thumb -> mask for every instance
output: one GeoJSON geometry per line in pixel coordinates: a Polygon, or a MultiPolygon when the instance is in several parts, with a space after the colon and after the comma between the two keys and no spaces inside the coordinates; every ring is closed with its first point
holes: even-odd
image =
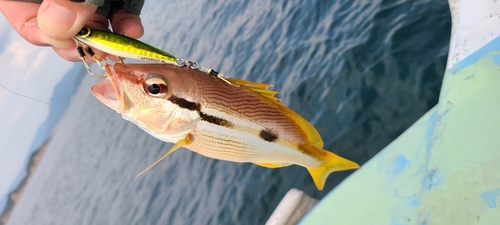
{"type": "Polygon", "coordinates": [[[44,0],[41,5],[37,17],[39,29],[51,40],[45,40],[50,44],[57,47],[59,41],[64,41],[71,38],[80,31],[83,26],[90,20],[95,13],[97,7],[95,6],[83,3],[77,3],[66,0],[44,0]]]}

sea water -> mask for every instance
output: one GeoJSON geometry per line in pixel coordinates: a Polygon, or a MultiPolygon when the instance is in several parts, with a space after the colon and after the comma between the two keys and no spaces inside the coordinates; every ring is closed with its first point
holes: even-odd
{"type": "MultiPolygon", "coordinates": [[[[323,138],[325,148],[362,165],[393,140],[436,103],[446,63],[451,25],[449,9],[446,0],[378,0],[247,0],[171,1],[147,0],[142,16],[146,34],[142,40],[177,56],[195,61],[204,66],[222,72],[225,76],[272,84],[282,102],[313,123],[323,138]]],[[[135,176],[169,149],[173,145],[153,138],[102,104],[91,95],[90,87],[99,80],[85,74],[83,70],[77,76],[85,76],[56,130],[46,153],[9,220],[9,224],[263,224],[289,189],[296,188],[319,200],[352,172],[338,172],[330,175],[323,191],[318,191],[306,169],[298,166],[270,169],[246,163],[242,164],[211,159],[183,149],[178,150],[140,177],[135,176]]]]}

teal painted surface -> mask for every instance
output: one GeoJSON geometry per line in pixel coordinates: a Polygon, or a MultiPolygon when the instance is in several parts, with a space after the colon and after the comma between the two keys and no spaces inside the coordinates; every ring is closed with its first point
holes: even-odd
{"type": "Polygon", "coordinates": [[[490,208],[496,208],[497,206],[497,198],[500,193],[500,189],[495,189],[497,190],[488,191],[480,193],[481,198],[483,198],[483,200],[487,205],[490,208]]]}
{"type": "Polygon", "coordinates": [[[306,217],[302,224],[407,224],[418,219],[418,212],[422,203],[422,193],[428,186],[429,180],[427,174],[426,165],[430,156],[430,147],[436,122],[437,108],[435,107],[422,117],[410,128],[386,148],[340,185],[321,201],[319,205],[306,217]]]}
{"type": "MultiPolygon", "coordinates": [[[[496,38],[496,39],[490,42],[483,47],[478,50],[474,52],[466,58],[456,63],[453,68],[453,73],[455,73],[459,72],[466,67],[471,66],[477,63],[486,55],[490,55],[493,49],[494,50],[500,50],[500,41],[498,41],[499,37],[496,38]]],[[[500,64],[500,55],[492,55],[493,58],[496,64],[500,64]]]]}
{"type": "Polygon", "coordinates": [[[403,134],[325,197],[313,211],[305,217],[301,224],[453,224],[500,224],[500,158],[500,36],[446,70],[445,76],[438,105],[421,118],[403,134]]]}

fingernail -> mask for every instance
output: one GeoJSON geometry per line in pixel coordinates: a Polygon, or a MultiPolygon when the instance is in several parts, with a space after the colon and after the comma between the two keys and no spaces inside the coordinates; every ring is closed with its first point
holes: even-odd
{"type": "Polygon", "coordinates": [[[58,4],[54,3],[50,3],[50,4],[39,16],[39,22],[46,28],[53,32],[62,32],[60,33],[66,32],[71,29],[76,19],[76,14],[73,13],[66,8],[58,4]]]}

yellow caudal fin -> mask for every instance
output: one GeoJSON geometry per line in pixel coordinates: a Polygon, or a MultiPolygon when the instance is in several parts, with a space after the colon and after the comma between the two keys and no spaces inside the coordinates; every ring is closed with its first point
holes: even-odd
{"type": "Polygon", "coordinates": [[[333,153],[329,152],[325,150],[320,150],[325,152],[327,154],[322,157],[323,163],[319,167],[313,168],[306,168],[312,177],[314,182],[318,189],[318,190],[322,190],[325,184],[326,180],[330,173],[337,171],[349,170],[359,168],[358,164],[347,159],[341,157],[333,153]]]}

